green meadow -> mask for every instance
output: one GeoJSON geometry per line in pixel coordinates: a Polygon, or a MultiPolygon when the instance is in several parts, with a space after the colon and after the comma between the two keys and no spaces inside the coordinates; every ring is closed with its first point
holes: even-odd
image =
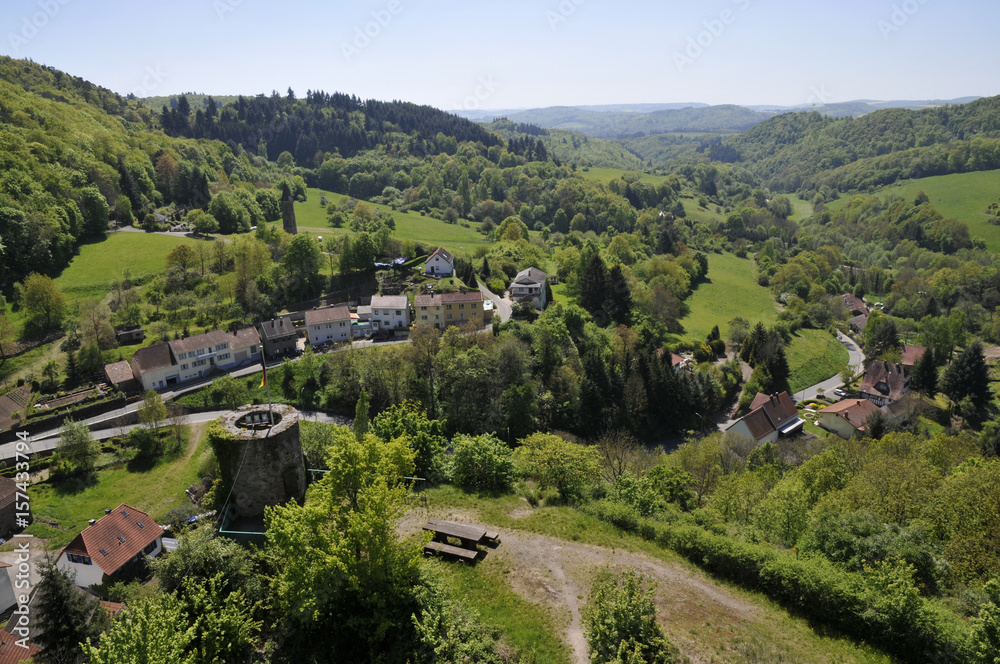
{"type": "Polygon", "coordinates": [[[791,373],[789,381],[790,388],[793,393],[837,375],[848,364],[849,354],[846,348],[832,335],[824,330],[800,329],[786,348],[786,355],[791,373]]]}
{"type": "Polygon", "coordinates": [[[121,278],[125,270],[129,271],[133,280],[164,272],[166,255],[179,244],[197,244],[197,240],[187,238],[145,233],[117,232],[111,233],[103,240],[82,245],[78,254],[56,279],[56,283],[70,302],[88,298],[103,298],[110,289],[110,281],[121,278]]]}
{"type": "Polygon", "coordinates": [[[708,255],[709,269],[707,280],[699,284],[690,297],[685,302],[689,311],[679,320],[684,329],[682,336],[677,340],[694,341],[703,341],[717,324],[724,339],[728,333],[728,321],[738,316],[745,318],[752,325],[759,321],[769,326],[776,322],[778,311],[769,291],[757,283],[753,263],[748,259],[741,259],[730,253],[708,255]]]}
{"type": "MultiPolygon", "coordinates": [[[[414,212],[405,212],[395,211],[387,206],[368,203],[372,207],[392,215],[396,224],[396,230],[391,234],[394,238],[419,242],[427,246],[442,246],[454,254],[461,256],[471,256],[476,247],[488,243],[478,231],[479,223],[467,221],[469,228],[463,227],[459,223],[453,224],[414,212]]],[[[349,233],[349,228],[334,229],[328,225],[326,207],[320,205],[320,198],[325,195],[334,207],[346,196],[317,189],[308,189],[306,202],[295,204],[296,221],[299,231],[315,236],[343,235],[349,233]]]]}

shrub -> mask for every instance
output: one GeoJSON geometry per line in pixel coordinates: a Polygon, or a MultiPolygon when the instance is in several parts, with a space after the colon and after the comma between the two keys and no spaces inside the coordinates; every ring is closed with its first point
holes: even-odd
{"type": "Polygon", "coordinates": [[[656,606],[649,596],[654,592],[655,584],[643,582],[634,571],[628,570],[617,578],[605,574],[597,576],[592,591],[592,599],[584,618],[584,629],[591,652],[591,661],[597,664],[623,664],[630,663],[666,664],[682,661],[678,649],[668,640],[656,619],[656,606]]]}
{"type": "Polygon", "coordinates": [[[515,474],[511,450],[501,441],[491,434],[472,436],[461,434],[452,439],[453,453],[451,458],[450,479],[458,486],[467,490],[507,492],[512,488],[515,474]]]}

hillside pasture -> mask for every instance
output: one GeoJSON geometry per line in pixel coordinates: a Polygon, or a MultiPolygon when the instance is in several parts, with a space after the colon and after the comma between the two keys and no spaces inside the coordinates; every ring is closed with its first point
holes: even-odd
{"type": "Polygon", "coordinates": [[[759,321],[770,327],[777,319],[777,307],[768,290],[757,283],[753,264],[749,259],[741,259],[730,253],[708,255],[709,267],[707,280],[700,283],[686,301],[687,311],[680,321],[684,333],[674,341],[704,341],[714,325],[718,325],[723,338],[728,335],[728,322],[737,316],[745,318],[752,325],[759,321]]]}
{"type": "Polygon", "coordinates": [[[793,393],[835,376],[846,367],[849,361],[849,354],[845,346],[829,333],[823,330],[801,329],[796,333],[791,342],[786,348],[786,355],[791,373],[789,381],[790,388],[793,393]]]}

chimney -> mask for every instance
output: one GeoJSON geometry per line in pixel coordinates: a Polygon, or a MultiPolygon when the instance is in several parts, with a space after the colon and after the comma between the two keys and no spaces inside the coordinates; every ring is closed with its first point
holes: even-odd
{"type": "Polygon", "coordinates": [[[88,523],[92,526],[95,525],[96,521],[96,519],[89,519],[88,523]]]}
{"type": "Polygon", "coordinates": [[[105,511],[105,515],[110,515],[112,511],[112,509],[110,508],[106,508],[105,511]]]}

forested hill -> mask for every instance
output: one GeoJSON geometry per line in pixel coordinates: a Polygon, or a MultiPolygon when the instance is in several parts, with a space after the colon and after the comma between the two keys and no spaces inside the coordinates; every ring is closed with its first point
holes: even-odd
{"type": "Polygon", "coordinates": [[[762,123],[737,136],[727,138],[708,148],[713,160],[743,163],[768,186],[779,191],[814,190],[825,184],[843,190],[863,188],[907,178],[1000,167],[1000,97],[989,97],[966,104],[922,110],[884,109],[856,118],[830,118],[815,112],[783,114],[762,123]],[[835,178],[820,175],[835,169],[842,169],[835,178]]]}
{"type": "Polygon", "coordinates": [[[160,123],[170,136],[217,139],[259,154],[259,147],[274,157],[286,151],[292,154],[299,166],[310,168],[320,165],[326,153],[338,153],[346,158],[381,145],[388,150],[416,155],[435,154],[460,142],[479,142],[486,148],[503,144],[503,140],[480,125],[432,107],[397,101],[362,100],[353,95],[308,91],[305,98],[298,100],[290,90],[287,95],[240,97],[233,103],[218,107],[211,102],[205,110],[198,109],[192,116],[190,104],[185,96],[179,97],[177,108],[162,108],[160,123]]]}
{"type": "Polygon", "coordinates": [[[46,99],[58,102],[73,104],[83,103],[94,107],[109,115],[118,116],[124,120],[152,127],[156,124],[154,112],[146,106],[134,100],[130,100],[112,91],[56,69],[25,60],[14,59],[7,56],[0,56],[0,80],[46,99]]]}

